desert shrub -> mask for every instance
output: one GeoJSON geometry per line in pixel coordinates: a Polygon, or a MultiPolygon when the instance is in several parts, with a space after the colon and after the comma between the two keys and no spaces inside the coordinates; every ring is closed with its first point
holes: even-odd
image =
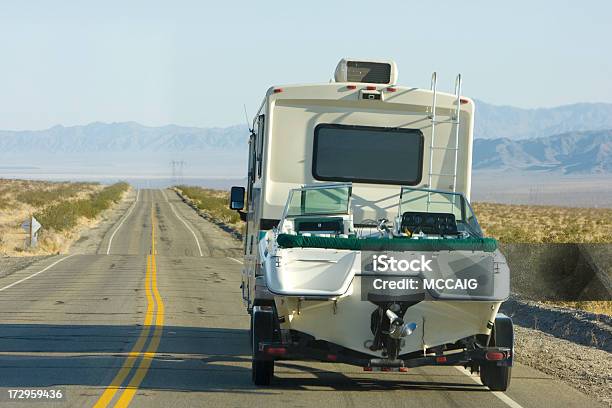
{"type": "Polygon", "coordinates": [[[104,188],[93,194],[90,198],[68,201],[64,201],[48,206],[33,215],[40,221],[44,228],[60,231],[68,230],[73,228],[77,225],[79,217],[84,217],[90,219],[97,217],[101,212],[120,200],[122,195],[129,187],[128,183],[120,182],[104,188]]]}
{"type": "Polygon", "coordinates": [[[48,184],[42,184],[39,186],[34,186],[34,188],[19,192],[16,196],[16,200],[30,205],[36,207],[42,207],[56,201],[61,201],[75,197],[78,193],[91,188],[92,183],[52,183],[51,188],[45,189],[48,184]]]}
{"type": "Polygon", "coordinates": [[[612,242],[612,209],[602,208],[575,208],[551,206],[520,205],[487,203],[473,203],[474,210],[485,235],[494,237],[505,243],[607,243],[612,242]]]}
{"type": "Polygon", "coordinates": [[[214,219],[227,224],[235,224],[241,221],[240,220],[238,213],[228,208],[229,198],[229,192],[225,191],[201,188],[200,187],[181,185],[177,187],[181,192],[192,200],[197,207],[208,214],[214,219]]]}

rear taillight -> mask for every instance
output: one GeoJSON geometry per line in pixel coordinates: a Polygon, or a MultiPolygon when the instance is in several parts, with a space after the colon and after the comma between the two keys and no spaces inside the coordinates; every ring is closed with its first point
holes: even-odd
{"type": "Polygon", "coordinates": [[[286,349],[285,347],[270,347],[266,349],[266,353],[270,355],[278,356],[279,355],[285,355],[287,350],[286,349]]]}
{"type": "Polygon", "coordinates": [[[502,352],[495,351],[491,351],[486,353],[485,358],[490,361],[499,361],[505,359],[505,354],[502,352]]]}

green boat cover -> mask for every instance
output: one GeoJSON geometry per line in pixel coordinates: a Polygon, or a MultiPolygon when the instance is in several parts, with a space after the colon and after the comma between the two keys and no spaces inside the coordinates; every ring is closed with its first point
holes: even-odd
{"type": "Polygon", "coordinates": [[[305,248],[317,248],[374,251],[428,251],[461,250],[493,252],[498,248],[497,241],[493,238],[440,239],[423,239],[397,238],[364,238],[360,239],[355,237],[341,238],[343,237],[331,237],[309,236],[286,234],[278,234],[277,243],[281,248],[292,248],[296,247],[305,248]]]}

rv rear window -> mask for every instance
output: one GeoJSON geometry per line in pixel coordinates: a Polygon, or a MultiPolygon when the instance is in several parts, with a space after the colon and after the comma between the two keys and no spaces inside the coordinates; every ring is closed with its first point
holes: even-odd
{"type": "Polygon", "coordinates": [[[422,132],[417,129],[386,128],[329,124],[322,124],[315,127],[313,164],[312,169],[313,175],[317,180],[334,181],[347,181],[369,183],[386,184],[416,185],[421,181],[423,161],[423,148],[424,140],[422,132]]]}

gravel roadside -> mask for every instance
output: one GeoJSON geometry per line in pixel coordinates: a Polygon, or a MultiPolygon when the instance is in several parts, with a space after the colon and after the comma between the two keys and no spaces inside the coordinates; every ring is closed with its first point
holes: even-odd
{"type": "Polygon", "coordinates": [[[612,408],[612,357],[609,352],[592,347],[582,345],[566,340],[558,338],[538,330],[515,326],[515,357],[517,361],[561,380],[580,391],[597,399],[612,408]]]}
{"type": "Polygon", "coordinates": [[[41,256],[19,257],[4,257],[0,258],[0,279],[22,269],[26,268],[35,263],[43,260],[54,255],[43,255],[41,256]]]}
{"type": "Polygon", "coordinates": [[[512,296],[509,300],[504,303],[500,311],[513,318],[515,330],[515,356],[518,362],[536,369],[561,380],[582,392],[592,396],[612,407],[612,317],[573,309],[550,306],[512,296]]]}

